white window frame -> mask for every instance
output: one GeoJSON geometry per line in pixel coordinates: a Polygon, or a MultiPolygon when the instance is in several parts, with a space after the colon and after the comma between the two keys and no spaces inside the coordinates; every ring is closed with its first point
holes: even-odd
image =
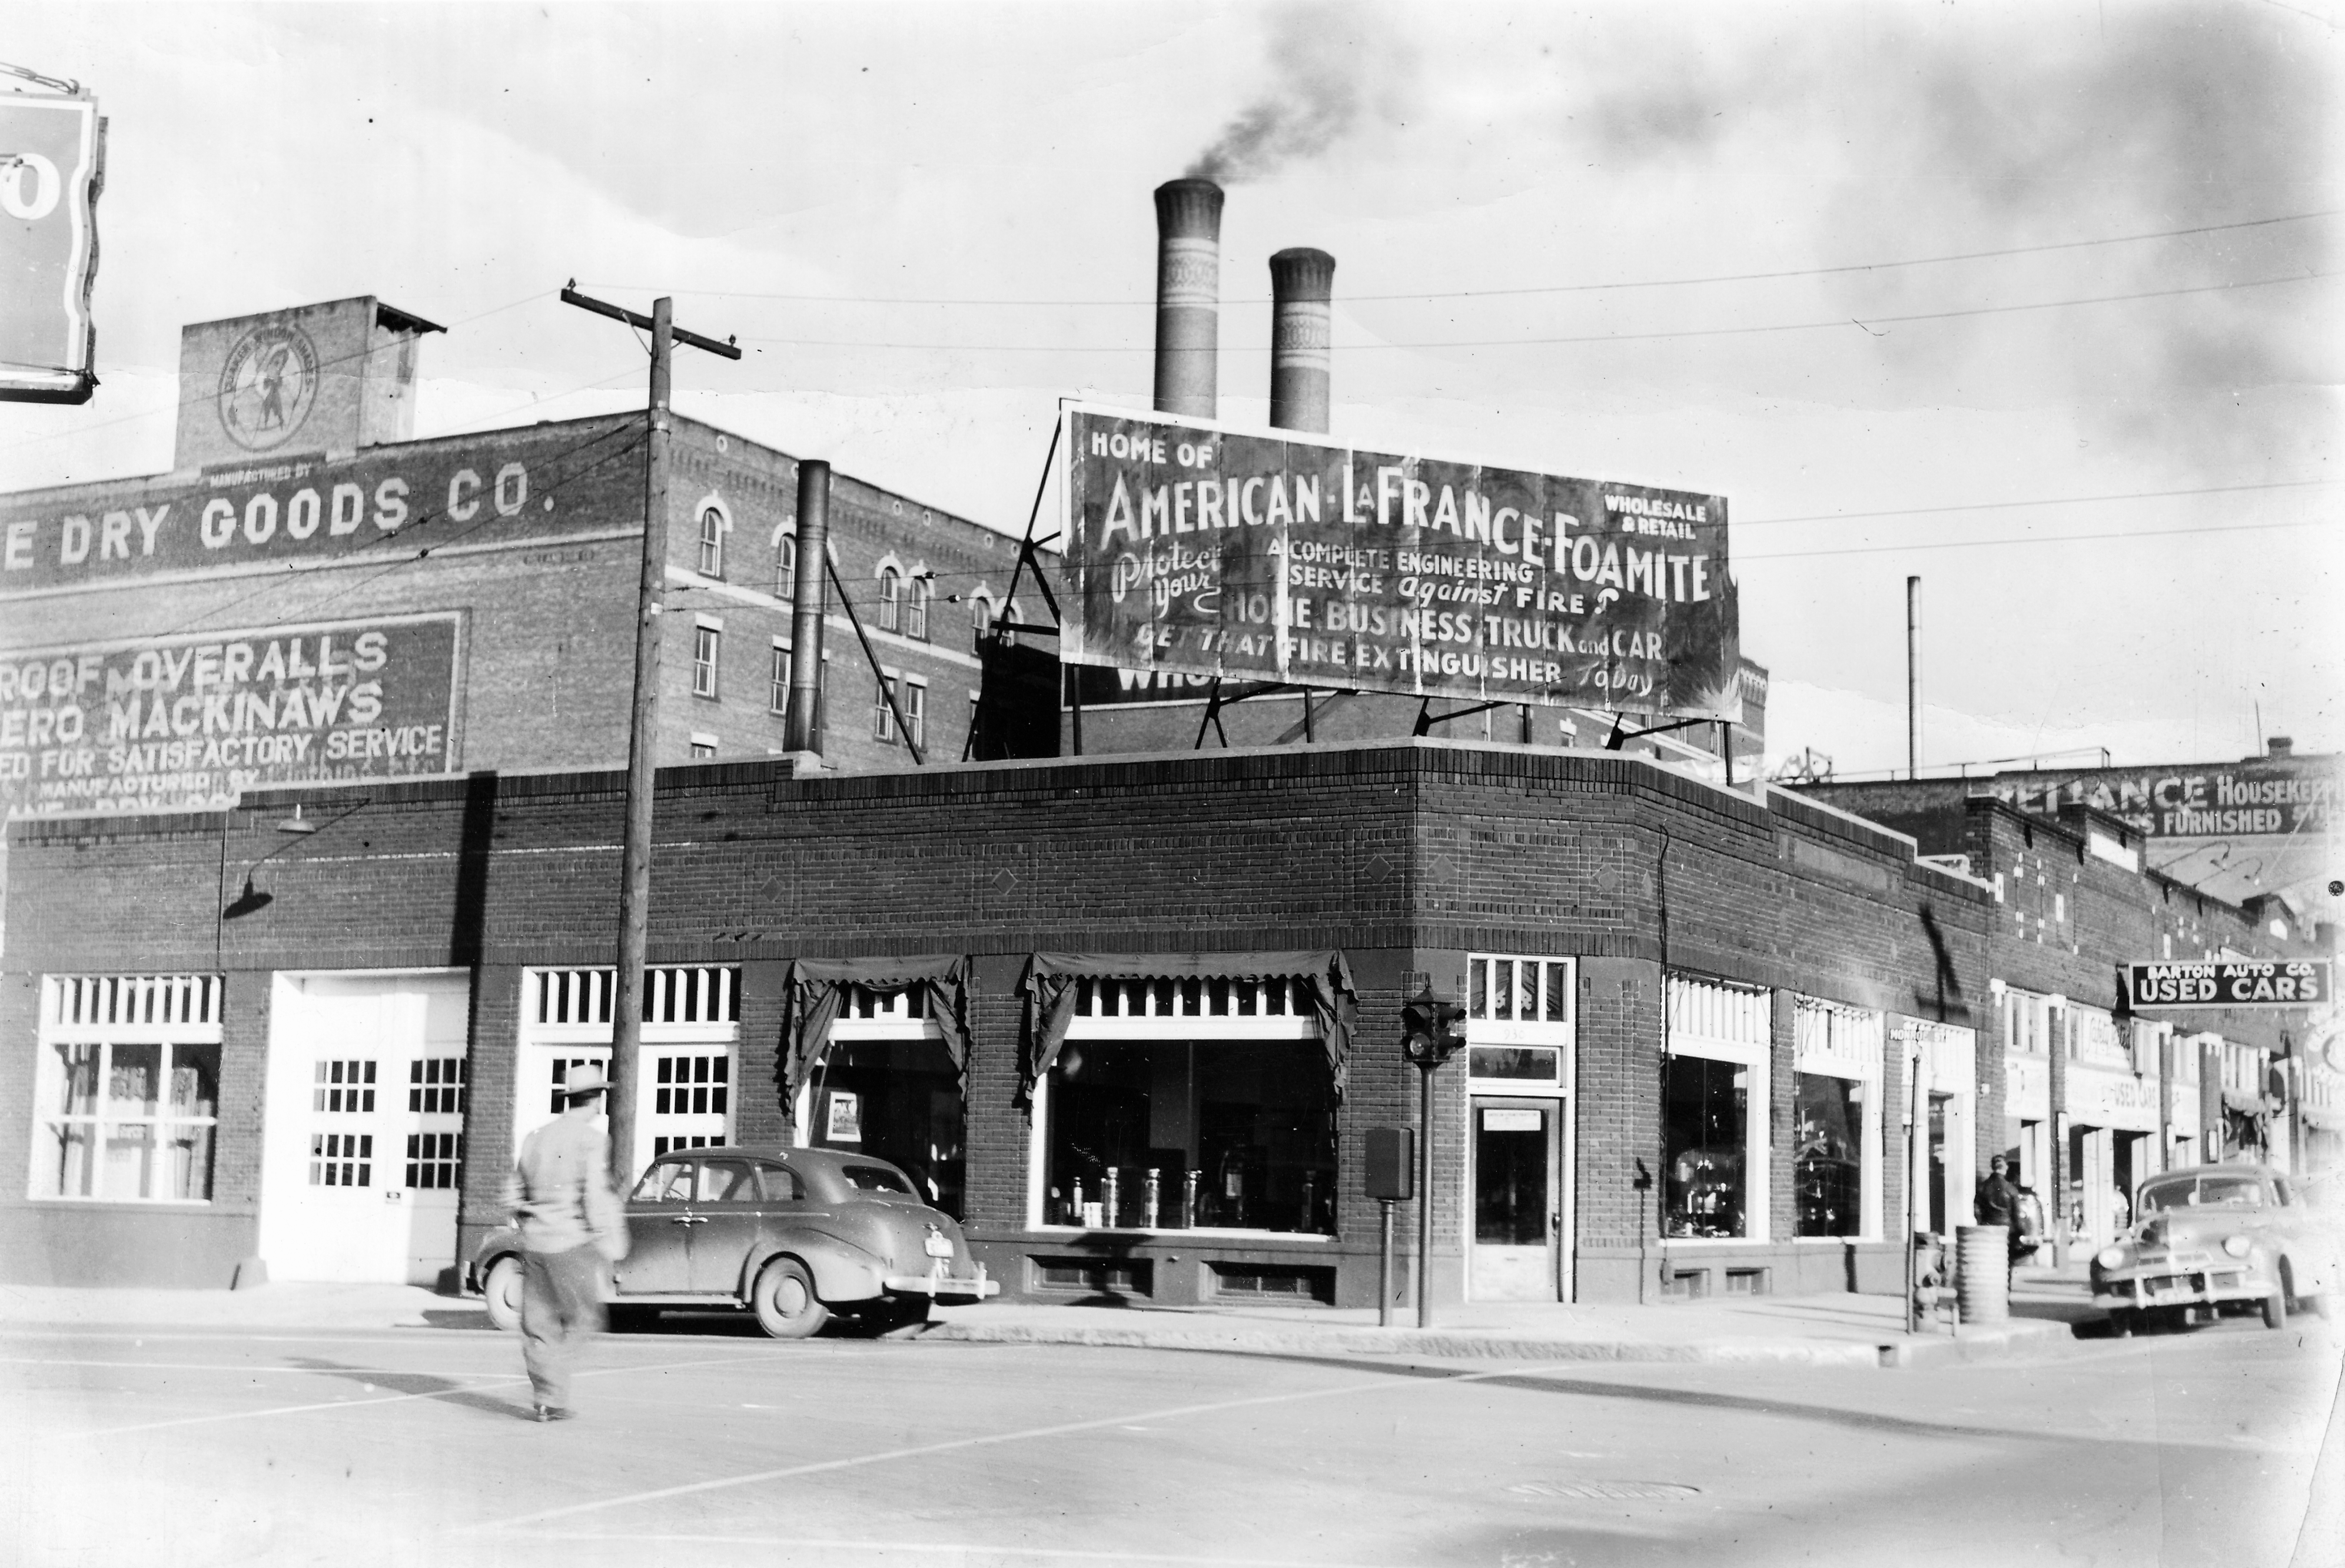
{"type": "Polygon", "coordinates": [[[898,739],[890,699],[898,679],[898,675],[882,671],[876,682],[872,713],[872,733],[874,739],[888,744],[896,744],[898,739]]]}
{"type": "Polygon", "coordinates": [[[695,761],[714,760],[719,749],[720,744],[719,738],[712,733],[694,732],[688,735],[689,755],[695,761]]]}
{"type": "MultiPolygon", "coordinates": [[[[861,1042],[942,1042],[942,1030],[926,1012],[914,1010],[920,998],[919,988],[909,986],[889,994],[860,986],[850,986],[823,1045],[824,1053],[839,1046],[861,1042]]],[[[796,1147],[809,1148],[813,1131],[815,1075],[810,1073],[794,1088],[792,1118],[796,1147]]]]}
{"type": "Polygon", "coordinates": [[[178,1209],[208,1208],[215,1201],[220,1158],[218,1110],[209,1118],[169,1114],[173,1056],[180,1047],[222,1048],[225,976],[214,974],[155,975],[46,975],[42,978],[26,1193],[31,1202],[65,1204],[122,1204],[178,1209]],[[173,1128],[208,1128],[211,1139],[209,1190],[201,1199],[120,1194],[106,1191],[106,1134],[109,1127],[143,1126],[153,1128],[155,1158],[165,1158],[173,1128]],[[117,1044],[161,1047],[155,1112],[112,1112],[113,1048],[117,1044]],[[42,1172],[53,1150],[46,1137],[51,1128],[68,1124],[89,1128],[93,1193],[44,1193],[42,1172]],[[98,1049],[96,1101],[89,1114],[63,1112],[56,1045],[96,1046],[98,1049]]]}
{"type": "Polygon", "coordinates": [[[1713,1250],[1770,1244],[1771,1226],[1771,993],[1768,990],[1700,976],[1670,974],[1666,976],[1668,1054],[1743,1066],[1750,1073],[1745,1106],[1746,1234],[1740,1237],[1665,1237],[1662,1243],[1670,1249],[1713,1250]]]}
{"type": "MultiPolygon", "coordinates": [[[[1213,980],[1204,982],[1198,1014],[1181,1013],[1183,981],[1174,985],[1172,1013],[1158,1011],[1157,976],[1123,976],[1075,978],[1069,984],[1081,987],[1064,1040],[1068,1046],[1087,1042],[1188,1042],[1321,1040],[1317,1016],[1307,1008],[1297,1014],[1299,983],[1284,977],[1260,982],[1227,980],[1223,1012],[1211,1012],[1213,980]],[[1281,986],[1281,1012],[1265,1012],[1267,986],[1281,986]],[[1253,988],[1254,1012],[1239,1013],[1239,986],[1253,988]]],[[[1321,1233],[1214,1227],[1143,1229],[1118,1226],[1108,1231],[1046,1221],[1046,1182],[1051,1075],[1046,1071],[1033,1086],[1030,1121],[1027,1230],[1061,1236],[1084,1236],[1271,1239],[1284,1242],[1329,1244],[1337,1238],[1321,1233]]]]}
{"type": "Polygon", "coordinates": [[[1860,1135],[1860,1228],[1855,1237],[1802,1237],[1798,1233],[1796,1189],[1793,1194],[1793,1241],[1815,1244],[1879,1241],[1882,1238],[1882,1179],[1883,1168],[1883,1108],[1886,1019],[1883,1012],[1794,993],[1793,1004],[1795,1091],[1797,1076],[1831,1077],[1861,1083],[1865,1094],[1860,1135]]]}
{"type": "Polygon", "coordinates": [[[794,671],[794,655],[791,641],[779,636],[771,638],[772,653],[775,657],[769,673],[769,713],[787,713],[791,679],[794,671]]]}
{"type": "Polygon", "coordinates": [[[908,582],[904,636],[926,642],[929,637],[929,618],[933,594],[933,577],[923,570],[910,574],[908,582]]]}
{"type": "Polygon", "coordinates": [[[926,680],[908,674],[902,677],[897,688],[898,696],[902,708],[910,743],[916,748],[925,749],[927,743],[925,721],[929,686],[926,680]]]}
{"type": "Polygon", "coordinates": [[[712,579],[723,579],[724,535],[731,530],[730,519],[721,502],[712,497],[702,501],[697,516],[698,532],[695,568],[700,575],[712,579]]]}
{"type": "Polygon", "coordinates": [[[876,620],[878,631],[900,634],[902,620],[903,574],[894,564],[881,566],[878,572],[879,593],[876,620]]]}
{"type": "MultiPolygon", "coordinates": [[[[530,1132],[555,1119],[550,1102],[532,1100],[523,1089],[538,1081],[532,1070],[538,1052],[564,1052],[591,1058],[607,1068],[613,1043],[616,971],[610,966],[526,966],[522,973],[515,1082],[512,1111],[515,1150],[530,1132]]],[[[642,1045],[725,1048],[730,1059],[726,1118],[728,1131],[738,1127],[742,1077],[739,966],[721,965],[647,966],[644,984],[653,1017],[640,1025],[642,1045]]],[[[637,1151],[627,1170],[614,1176],[627,1191],[652,1158],[651,1107],[655,1087],[647,1073],[638,1085],[637,1151]]]]}
{"type": "Polygon", "coordinates": [[[723,626],[715,617],[697,616],[695,622],[691,691],[695,697],[716,701],[718,697],[723,626]]]}
{"type": "Polygon", "coordinates": [[[1576,1086],[1577,959],[1516,954],[1471,953],[1467,957],[1468,974],[1464,1000],[1469,1005],[1465,1023],[1469,1095],[1567,1098],[1576,1086]],[[1557,1052],[1557,1076],[1551,1080],[1478,1077],[1472,1074],[1473,1047],[1548,1047],[1557,1052]],[[1532,1018],[1517,1017],[1519,1007],[1498,1006],[1501,987],[1518,993],[1528,969],[1532,1018]],[[1562,996],[1565,1017],[1558,1022],[1546,1019],[1546,1003],[1550,995],[1562,996]],[[1483,1007],[1477,1011],[1471,1006],[1478,973],[1483,1007]]]}
{"type": "Polygon", "coordinates": [[[787,603],[795,603],[797,570],[797,546],[794,525],[785,524],[777,529],[774,537],[776,562],[773,591],[774,597],[787,603]]]}

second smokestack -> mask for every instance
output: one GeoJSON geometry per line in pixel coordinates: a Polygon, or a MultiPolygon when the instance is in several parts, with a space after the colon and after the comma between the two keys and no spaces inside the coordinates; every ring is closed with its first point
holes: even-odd
{"type": "Polygon", "coordinates": [[[1217,417],[1218,291],[1219,228],[1224,197],[1221,187],[1206,179],[1183,178],[1165,183],[1154,191],[1160,241],[1157,295],[1153,403],[1158,412],[1212,420],[1217,417]]]}
{"type": "Polygon", "coordinates": [[[1330,388],[1331,298],[1335,258],[1314,248],[1281,249],[1270,260],[1274,298],[1269,423],[1275,427],[1325,435],[1330,430],[1330,388]]]}

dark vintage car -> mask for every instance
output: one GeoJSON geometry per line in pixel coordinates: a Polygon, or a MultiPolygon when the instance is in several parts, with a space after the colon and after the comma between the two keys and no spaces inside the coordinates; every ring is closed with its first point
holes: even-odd
{"type": "Polygon", "coordinates": [[[2325,1317],[2339,1282],[2337,1242],[2329,1226],[2291,1189],[2290,1178],[2266,1166],[2235,1163],[2185,1168],[2148,1179],[2137,1189],[2134,1225],[2115,1243],[2099,1250],[2091,1263],[2094,1300],[2108,1310],[2114,1331],[2127,1334],[2154,1315],[2173,1322],[2241,1308],[2259,1309],[2268,1328],[2279,1329],[2292,1306],[2303,1303],[2325,1317]]]}
{"type": "MultiPolygon", "coordinates": [[[[958,1222],[923,1202],[902,1170],[884,1160],[840,1150],[711,1148],[676,1151],[653,1160],[625,1204],[632,1249],[616,1269],[614,1306],[627,1310],[747,1309],[769,1336],[798,1339],[817,1332],[838,1312],[875,1332],[926,1320],[930,1305],[969,1305],[1000,1290],[973,1261],[958,1222]]],[[[518,1230],[511,1222],[489,1233],[472,1251],[467,1281],[484,1295],[492,1320],[506,1330],[519,1327],[522,1267],[518,1230]]]]}

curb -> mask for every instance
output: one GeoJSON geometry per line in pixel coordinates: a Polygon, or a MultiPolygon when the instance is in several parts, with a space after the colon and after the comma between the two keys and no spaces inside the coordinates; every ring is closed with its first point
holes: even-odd
{"type": "Polygon", "coordinates": [[[1551,1339],[1491,1334],[1408,1330],[1291,1332],[1023,1324],[985,1325],[947,1321],[933,1324],[917,1338],[927,1340],[1193,1351],[1262,1354],[1414,1356],[1461,1360],[1512,1360],[1615,1363],[1789,1365],[1890,1368],[1993,1359],[2051,1351],[2071,1340],[2065,1324],[2028,1323],[1982,1330],[1960,1340],[1903,1339],[1893,1341],[1736,1339],[1675,1342],[1629,1340],[1551,1339]]]}

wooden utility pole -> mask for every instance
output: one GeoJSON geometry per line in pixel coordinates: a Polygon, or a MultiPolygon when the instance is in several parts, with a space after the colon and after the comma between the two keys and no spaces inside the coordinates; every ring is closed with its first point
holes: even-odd
{"type": "Polygon", "coordinates": [[[625,804],[608,1107],[613,1169],[624,1187],[632,1185],[645,963],[665,578],[667,562],[667,501],[672,347],[677,339],[730,359],[741,359],[739,348],[674,328],[670,297],[657,298],[650,318],[586,297],[565,286],[563,301],[651,331],[643,541],[625,804]]]}

